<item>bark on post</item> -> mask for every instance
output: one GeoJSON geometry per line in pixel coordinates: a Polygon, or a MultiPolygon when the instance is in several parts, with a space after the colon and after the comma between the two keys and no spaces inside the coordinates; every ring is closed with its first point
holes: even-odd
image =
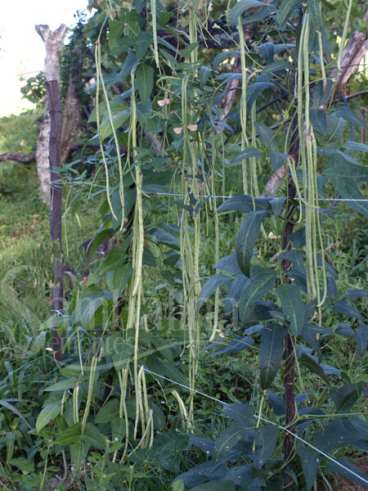
{"type": "MultiPolygon", "coordinates": [[[[52,243],[54,270],[54,283],[52,286],[51,295],[52,309],[55,314],[60,315],[63,311],[63,277],[64,271],[63,262],[62,239],[62,181],[60,177],[61,157],[61,146],[62,126],[63,120],[62,115],[60,91],[59,76],[59,61],[60,53],[67,30],[67,26],[61,25],[56,31],[51,31],[48,26],[38,25],[36,30],[44,42],[46,50],[45,67],[45,73],[48,107],[48,116],[50,124],[49,143],[50,194],[50,234],[52,243]]],[[[62,341],[58,334],[54,333],[52,344],[56,359],[62,358],[62,341]]]]}
{"type": "Polygon", "coordinates": [[[72,73],[69,78],[67,93],[65,98],[63,110],[63,116],[61,140],[61,164],[65,163],[73,147],[75,141],[80,132],[81,124],[81,107],[76,88],[76,82],[72,73]]]}
{"type": "Polygon", "coordinates": [[[37,171],[40,187],[41,198],[46,204],[50,206],[50,176],[49,153],[50,127],[50,122],[48,112],[45,113],[39,120],[38,125],[38,137],[36,151],[36,157],[37,171]]]}

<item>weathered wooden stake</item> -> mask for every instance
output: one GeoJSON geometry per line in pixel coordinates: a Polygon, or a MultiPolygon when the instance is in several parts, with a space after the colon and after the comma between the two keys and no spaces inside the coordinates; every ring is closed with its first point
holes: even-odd
{"type": "MultiPolygon", "coordinates": [[[[44,42],[46,50],[45,67],[45,74],[48,106],[49,132],[48,161],[50,166],[46,170],[50,176],[50,235],[52,243],[52,256],[54,271],[54,278],[51,293],[52,312],[60,316],[63,312],[64,269],[63,260],[62,233],[62,181],[60,176],[61,160],[61,148],[62,126],[63,119],[62,115],[59,76],[60,71],[59,56],[67,30],[64,24],[52,32],[47,25],[37,25],[36,30],[44,42]]],[[[52,346],[56,360],[62,358],[62,339],[55,331],[52,340],[52,346]]]]}

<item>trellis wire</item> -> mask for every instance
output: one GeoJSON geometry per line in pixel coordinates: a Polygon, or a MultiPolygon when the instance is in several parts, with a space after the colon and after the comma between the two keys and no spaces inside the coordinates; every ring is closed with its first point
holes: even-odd
{"type": "MultiPolygon", "coordinates": [[[[220,199],[224,200],[233,198],[235,197],[244,196],[248,197],[252,200],[263,199],[272,199],[277,197],[262,196],[242,195],[226,195],[202,194],[198,196],[198,198],[207,199],[220,199]]],[[[188,195],[181,193],[170,192],[160,191],[143,191],[143,194],[150,196],[175,197],[184,199],[188,195]]],[[[368,198],[323,198],[319,197],[317,201],[326,202],[368,202],[368,198]]],[[[304,201],[295,196],[294,201],[304,201]]]]}
{"type": "MultiPolygon", "coordinates": [[[[266,418],[259,414],[253,414],[253,418],[259,419],[266,423],[270,424],[289,434],[306,446],[310,448],[351,475],[368,485],[368,480],[363,477],[328,454],[290,430],[286,427],[266,418]]],[[[196,389],[192,389],[188,386],[151,370],[143,366],[143,370],[147,373],[174,384],[190,392],[192,391],[201,396],[219,404],[224,407],[230,406],[230,404],[217,398],[196,389]]]]}

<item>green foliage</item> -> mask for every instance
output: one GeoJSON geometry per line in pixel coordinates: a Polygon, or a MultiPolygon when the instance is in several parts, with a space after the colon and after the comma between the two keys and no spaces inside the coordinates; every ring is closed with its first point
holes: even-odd
{"type": "Polygon", "coordinates": [[[0,152],[26,152],[34,151],[36,145],[37,135],[37,118],[39,114],[33,111],[26,111],[19,115],[8,116],[0,118],[0,152]]]}
{"type": "Polygon", "coordinates": [[[39,72],[36,76],[28,78],[25,83],[21,89],[21,92],[24,98],[31,102],[35,104],[39,104],[45,98],[46,94],[45,80],[43,72],[39,72]]]}
{"type": "Polygon", "coordinates": [[[296,141],[294,121],[301,110],[294,97],[298,66],[299,26],[306,8],[325,50],[327,80],[323,80],[319,39],[313,29],[304,62],[310,69],[310,120],[318,147],[317,185],[320,198],[358,198],[366,195],[367,141],[362,141],[366,126],[355,100],[340,100],[333,85],[333,65],[339,48],[335,33],[341,31],[340,21],[331,18],[341,7],[320,11],[318,2],[279,1],[271,3],[245,0],[235,3],[214,2],[210,14],[203,4],[174,5],[155,2],[135,2],[132,9],[118,1],[91,1],[97,10],[86,25],[80,21],[64,58],[65,75],[80,70],[80,82],[101,71],[106,92],[97,109],[89,109],[88,143],[101,144],[94,153],[84,149],[61,170],[67,188],[64,221],[66,263],[72,267],[66,290],[64,315],[49,318],[47,302],[51,280],[46,210],[37,198],[34,170],[4,168],[2,203],[1,257],[5,276],[0,299],[1,337],[9,351],[2,356],[0,393],[0,452],[2,464],[0,479],[11,489],[47,489],[62,474],[65,489],[151,491],[281,489],[291,480],[295,488],[309,490],[339,473],[361,483],[367,478],[343,457],[366,453],[368,433],[364,396],[367,355],[367,293],[364,288],[366,204],[319,201],[318,206],[326,248],[316,252],[315,265],[326,259],[327,297],[323,307],[307,296],[306,247],[316,238],[305,233],[305,205],[291,187],[300,182],[300,194],[307,185],[301,169],[272,196],[243,196],[244,183],[256,178],[261,191],[274,171],[282,166],[296,141]],[[292,383],[295,394],[295,420],[287,421],[284,378],[292,362],[292,383]],[[238,64],[239,25],[247,33],[246,74],[238,64]],[[50,341],[55,330],[64,338],[64,360],[54,361],[50,341]],[[297,434],[294,451],[285,458],[283,444],[287,430],[297,434]],[[227,114],[225,108],[230,84],[246,80],[235,87],[236,95],[227,114]],[[101,67],[93,66],[92,46],[101,46],[101,67]],[[127,323],[139,310],[138,328],[126,329],[127,323]],[[142,304],[130,302],[143,285],[142,304]],[[140,245],[142,249],[142,277],[138,275],[140,245]],[[79,172],[89,164],[96,172],[79,172]],[[79,60],[72,58],[75,49],[82,54],[79,60]],[[30,224],[34,215],[39,215],[34,229],[30,224]],[[125,219],[122,224],[122,202],[125,206],[125,219]],[[191,399],[192,388],[200,392],[191,399]],[[138,177],[143,179],[142,195],[138,177]]]}

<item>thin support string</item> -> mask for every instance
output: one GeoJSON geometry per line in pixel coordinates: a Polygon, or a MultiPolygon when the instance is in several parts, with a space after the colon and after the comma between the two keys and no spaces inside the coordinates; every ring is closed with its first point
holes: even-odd
{"type": "Polygon", "coordinates": [[[193,389],[186,385],[176,381],[170,378],[160,374],[147,368],[148,367],[143,367],[143,370],[147,373],[174,384],[184,389],[189,392],[193,392],[217,403],[220,404],[225,407],[229,405],[229,404],[201,391],[197,389],[193,389]]]}
{"type": "Polygon", "coordinates": [[[324,457],[336,465],[352,475],[360,480],[366,484],[368,484],[368,480],[364,478],[360,475],[351,469],[332,457],[328,454],[322,450],[321,450],[309,442],[300,437],[299,435],[291,431],[287,428],[272,421],[260,415],[259,417],[262,421],[270,424],[284,431],[294,437],[294,438],[310,448],[324,457]]]}
{"type": "MultiPolygon", "coordinates": [[[[211,199],[224,199],[222,200],[230,199],[235,197],[244,196],[248,197],[252,200],[263,199],[268,197],[244,195],[220,195],[205,194],[197,196],[198,198],[211,199]]],[[[144,194],[148,196],[152,196],[175,197],[185,199],[186,195],[182,193],[166,192],[143,191],[144,194]]],[[[353,198],[320,198],[319,196],[318,201],[323,202],[368,202],[368,198],[355,199],[353,198]]],[[[297,197],[293,198],[298,201],[297,197]]]]}
{"type": "MultiPolygon", "coordinates": [[[[260,419],[264,422],[272,425],[294,437],[294,438],[324,457],[331,462],[349,474],[360,480],[365,484],[368,485],[368,480],[363,477],[359,474],[320,449],[287,428],[260,415],[253,414],[253,418],[260,419]]],[[[193,392],[217,403],[224,407],[230,406],[230,404],[196,389],[192,389],[188,386],[162,375],[143,366],[143,370],[147,373],[174,384],[190,392],[193,392]]]]}

